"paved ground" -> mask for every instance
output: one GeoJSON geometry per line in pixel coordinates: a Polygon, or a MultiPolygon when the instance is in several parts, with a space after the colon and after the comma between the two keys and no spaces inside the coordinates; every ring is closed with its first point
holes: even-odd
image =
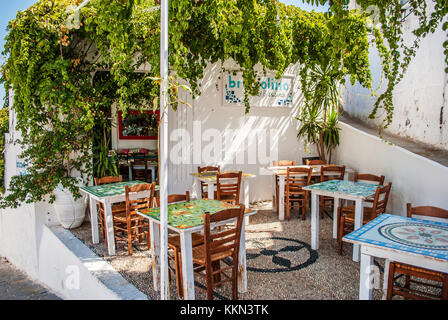
{"type": "Polygon", "coordinates": [[[60,300],[60,298],[42,286],[28,278],[26,274],[16,268],[4,258],[0,257],[0,300],[60,300]]]}

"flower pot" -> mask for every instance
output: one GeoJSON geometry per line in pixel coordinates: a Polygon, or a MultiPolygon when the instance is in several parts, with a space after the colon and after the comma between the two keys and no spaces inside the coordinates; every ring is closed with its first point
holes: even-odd
{"type": "Polygon", "coordinates": [[[66,229],[73,229],[79,227],[83,222],[85,217],[86,201],[85,197],[75,200],[74,199],[70,191],[59,187],[54,190],[56,198],[53,204],[57,217],[61,225],[66,229]]]}

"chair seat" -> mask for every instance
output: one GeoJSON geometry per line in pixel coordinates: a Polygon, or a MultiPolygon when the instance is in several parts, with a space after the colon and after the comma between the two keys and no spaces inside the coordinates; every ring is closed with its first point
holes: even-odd
{"type": "MultiPolygon", "coordinates": [[[[113,219],[116,221],[120,222],[125,223],[127,222],[126,211],[122,212],[120,212],[116,214],[113,215],[113,219]]],[[[148,220],[145,218],[135,214],[131,215],[131,222],[138,221],[148,220]]]]}
{"type": "MultiPolygon", "coordinates": [[[[193,247],[193,263],[201,265],[205,265],[206,264],[206,260],[205,249],[204,245],[200,245],[200,246],[193,247]]],[[[225,251],[214,254],[211,255],[211,262],[220,260],[229,257],[231,257],[233,251],[230,249],[225,251]]]]}
{"type": "MultiPolygon", "coordinates": [[[[343,207],[342,210],[343,215],[344,213],[345,222],[354,224],[355,218],[355,206],[349,205],[351,206],[343,207]]],[[[366,207],[364,207],[363,221],[363,225],[370,221],[374,219],[377,216],[373,216],[372,208],[366,207]]]]}
{"type": "MultiPolygon", "coordinates": [[[[180,235],[176,234],[174,235],[170,235],[168,238],[168,246],[173,249],[179,250],[181,249],[180,240],[180,235]]],[[[193,233],[192,236],[192,245],[193,247],[204,244],[203,243],[203,236],[199,233],[193,233]]]]}

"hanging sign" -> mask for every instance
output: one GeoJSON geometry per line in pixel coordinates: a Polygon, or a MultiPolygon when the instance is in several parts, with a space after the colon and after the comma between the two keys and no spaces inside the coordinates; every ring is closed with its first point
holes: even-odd
{"type": "MultiPolygon", "coordinates": [[[[293,85],[293,76],[285,76],[277,80],[274,75],[268,74],[260,79],[260,89],[257,96],[249,96],[249,100],[251,107],[292,107],[293,85]]],[[[242,76],[242,73],[236,73],[236,76],[232,73],[222,73],[223,91],[223,106],[244,106],[244,88],[242,76]]]]}

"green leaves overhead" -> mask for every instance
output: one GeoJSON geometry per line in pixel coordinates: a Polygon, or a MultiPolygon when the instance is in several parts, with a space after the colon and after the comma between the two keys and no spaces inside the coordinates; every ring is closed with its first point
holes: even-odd
{"type": "MultiPolygon", "coordinates": [[[[67,19],[73,15],[73,8],[81,4],[82,0],[40,0],[30,8],[18,13],[16,18],[9,23],[4,53],[7,59],[2,68],[2,79],[8,88],[14,89],[15,96],[13,108],[17,115],[17,127],[23,134],[21,142],[26,148],[22,156],[30,174],[22,177],[14,177],[10,185],[10,193],[2,205],[17,205],[21,202],[40,201],[60,183],[77,194],[76,184],[93,174],[90,154],[94,126],[107,117],[106,107],[116,101],[125,115],[129,108],[157,108],[158,87],[153,81],[159,77],[160,12],[155,0],[93,0],[79,12],[79,25],[71,29],[67,28],[67,19]],[[110,70],[111,77],[94,84],[91,77],[98,70],[110,70]],[[72,177],[74,170],[81,173],[79,180],[72,177]],[[134,73],[138,69],[146,71],[139,76],[134,73]]],[[[368,13],[348,11],[348,1],[332,0],[330,11],[326,13],[307,12],[293,6],[286,6],[274,0],[170,0],[169,5],[169,62],[172,79],[185,79],[194,96],[199,94],[205,67],[209,64],[233,59],[242,73],[245,90],[246,113],[250,110],[249,95],[258,95],[260,74],[257,69],[276,71],[279,78],[290,64],[301,63],[302,84],[306,96],[307,75],[314,69],[326,70],[333,80],[343,84],[346,78],[371,89],[371,75],[369,67],[369,34],[379,50],[388,84],[387,90],[379,97],[376,108],[383,107],[392,115],[392,92],[410,59],[400,62],[400,31],[396,6],[399,0],[379,1],[358,1],[364,10],[373,3],[379,7],[382,29],[369,29],[367,22],[368,13]],[[384,45],[383,36],[389,45],[384,45]]],[[[423,0],[410,0],[415,12],[421,12],[421,28],[415,33],[422,36],[432,31],[446,14],[446,6],[437,0],[436,14],[424,16],[423,0]]],[[[177,102],[176,90],[170,90],[174,110],[177,102]]],[[[412,48],[405,52],[405,57],[413,57],[412,48]]],[[[303,1],[323,4],[330,1],[303,1]]],[[[307,95],[308,102],[314,98],[307,95]]]]}

